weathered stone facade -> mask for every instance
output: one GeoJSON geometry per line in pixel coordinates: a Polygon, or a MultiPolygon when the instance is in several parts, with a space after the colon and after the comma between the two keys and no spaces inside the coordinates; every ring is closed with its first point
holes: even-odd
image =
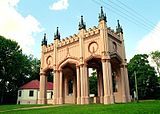
{"type": "Polygon", "coordinates": [[[88,68],[95,68],[97,71],[97,82],[98,94],[96,102],[106,104],[111,104],[117,102],[130,102],[130,97],[127,67],[125,51],[122,26],[120,26],[119,21],[115,32],[108,27],[107,26],[106,16],[103,11],[101,6],[101,11],[99,15],[99,23],[97,27],[90,28],[86,31],[86,26],[83,20],[83,18],[81,15],[81,20],[79,24],[79,32],[69,37],[65,38],[61,40],[59,34],[58,27],[56,33],[54,36],[54,43],[47,46],[46,35],[44,37],[42,44],[41,60],[40,79],[40,89],[39,104],[43,104],[47,103],[46,98],[46,91],[47,73],[52,70],[54,74],[54,89],[53,104],[73,103],[74,104],[89,104],[89,93],[88,68]],[[69,81],[72,85],[72,91],[69,90],[69,81]]]}

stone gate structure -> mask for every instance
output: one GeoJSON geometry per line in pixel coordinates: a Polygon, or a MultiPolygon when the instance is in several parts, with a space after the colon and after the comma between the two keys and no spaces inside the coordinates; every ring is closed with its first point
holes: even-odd
{"type": "Polygon", "coordinates": [[[89,104],[89,93],[88,68],[93,68],[97,70],[97,79],[98,85],[97,83],[98,92],[96,98],[97,103],[109,104],[117,102],[129,102],[130,100],[129,84],[128,79],[127,67],[123,34],[123,30],[118,21],[118,24],[115,31],[108,27],[107,26],[106,14],[103,11],[102,6],[99,16],[99,23],[97,27],[95,26],[86,30],[86,25],[83,20],[83,16],[82,15],[79,24],[79,29],[78,33],[64,39],[60,39],[60,35],[57,26],[57,30],[54,36],[54,43],[47,45],[46,34],[44,36],[41,47],[42,47],[41,57],[40,80],[40,93],[38,101],[39,104],[46,104],[47,102],[46,97],[46,93],[47,73],[51,71],[53,74],[54,91],[52,103],[55,104],[71,103],[74,104],[89,104]]]}

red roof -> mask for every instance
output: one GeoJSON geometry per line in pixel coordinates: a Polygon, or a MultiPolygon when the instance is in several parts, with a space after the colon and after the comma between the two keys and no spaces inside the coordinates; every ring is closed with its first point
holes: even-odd
{"type": "MultiPolygon", "coordinates": [[[[33,80],[29,82],[20,87],[20,89],[39,89],[39,81],[37,80],[33,80]]],[[[53,90],[53,83],[51,82],[47,82],[47,90],[53,90]]]]}

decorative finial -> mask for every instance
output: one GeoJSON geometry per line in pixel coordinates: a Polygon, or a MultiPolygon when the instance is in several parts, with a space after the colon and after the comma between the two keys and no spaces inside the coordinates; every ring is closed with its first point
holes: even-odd
{"type": "Polygon", "coordinates": [[[81,23],[83,24],[84,23],[83,20],[83,16],[81,14],[81,23]]]}
{"type": "Polygon", "coordinates": [[[123,30],[121,26],[120,25],[119,20],[117,20],[117,24],[116,31],[118,33],[122,33],[123,35],[123,30]]]}
{"type": "Polygon", "coordinates": [[[103,7],[101,5],[101,14],[104,15],[103,11],[103,7]]]}
{"type": "Polygon", "coordinates": [[[42,47],[43,45],[47,46],[47,44],[46,33],[44,33],[44,37],[42,41],[42,45],[41,43],[42,47]]]}
{"type": "Polygon", "coordinates": [[[101,7],[101,11],[99,15],[99,22],[103,20],[106,22],[107,22],[106,18],[106,14],[104,14],[102,5],[101,7]]]}
{"type": "Polygon", "coordinates": [[[118,27],[120,27],[119,19],[118,21],[117,19],[118,27]]]}
{"type": "Polygon", "coordinates": [[[58,39],[59,41],[60,39],[60,34],[58,30],[58,26],[56,32],[54,35],[54,40],[58,39]]]}
{"type": "Polygon", "coordinates": [[[83,20],[83,16],[81,14],[81,21],[79,23],[79,30],[84,29],[86,29],[86,25],[83,20]]]}

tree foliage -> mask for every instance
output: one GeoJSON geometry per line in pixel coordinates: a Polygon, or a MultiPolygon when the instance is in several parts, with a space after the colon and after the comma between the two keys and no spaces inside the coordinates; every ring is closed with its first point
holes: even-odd
{"type": "Polygon", "coordinates": [[[90,94],[93,94],[97,96],[97,74],[95,70],[94,72],[92,72],[91,76],[89,78],[89,82],[90,94]]]}
{"type": "Polygon", "coordinates": [[[29,80],[33,80],[38,79],[39,81],[40,77],[39,75],[40,71],[40,60],[39,60],[36,58],[35,58],[31,55],[28,57],[30,61],[31,69],[30,68],[31,72],[30,75],[29,80]]]}
{"type": "Polygon", "coordinates": [[[150,54],[152,59],[155,63],[157,67],[157,71],[159,76],[160,76],[160,51],[155,51],[150,54]]]}
{"type": "Polygon", "coordinates": [[[158,80],[158,77],[157,76],[154,68],[150,66],[148,59],[148,55],[144,54],[138,54],[136,55],[132,58],[128,64],[128,76],[129,74],[130,87],[132,95],[135,90],[135,74],[134,76],[135,72],[137,77],[138,94],[140,99],[153,99],[153,98],[157,97],[158,80]]]}
{"type": "Polygon", "coordinates": [[[38,74],[37,74],[39,67],[37,64],[38,60],[34,59],[30,56],[29,57],[23,54],[21,49],[17,42],[7,39],[2,36],[0,36],[0,103],[6,103],[4,102],[10,103],[8,102],[14,103],[16,102],[17,92],[18,88],[24,84],[25,83],[33,79],[35,79],[40,75],[38,74]]]}

